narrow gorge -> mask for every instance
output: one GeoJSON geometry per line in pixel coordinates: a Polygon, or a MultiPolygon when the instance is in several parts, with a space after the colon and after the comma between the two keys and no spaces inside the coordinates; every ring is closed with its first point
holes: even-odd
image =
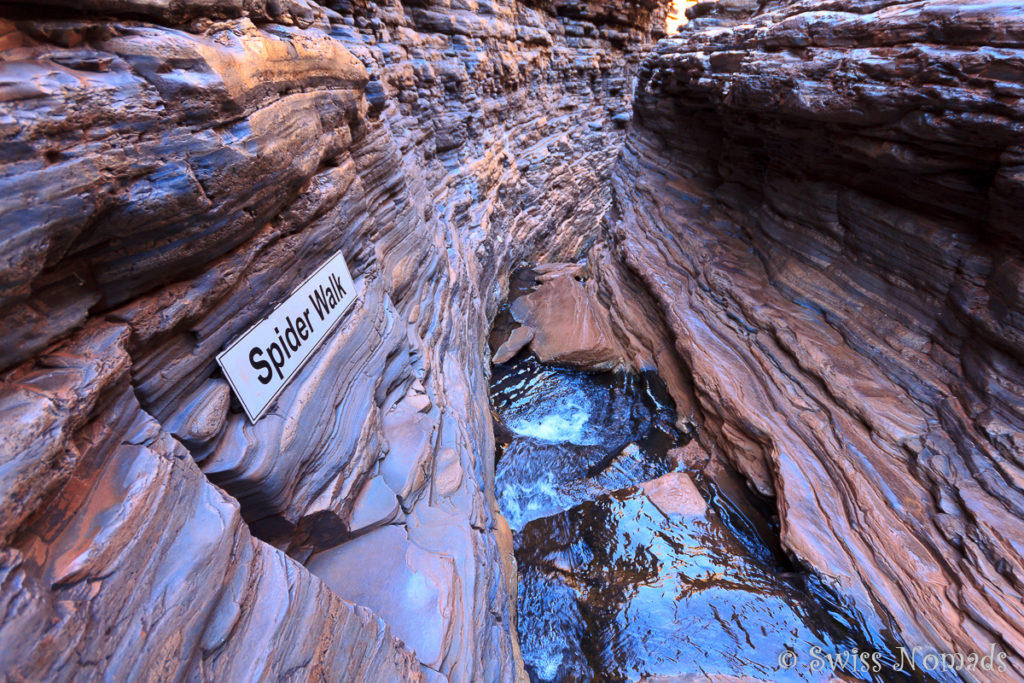
{"type": "Polygon", "coordinates": [[[45,0],[0,4],[0,678],[13,681],[843,681],[1024,681],[1024,0],[609,0],[45,0]],[[225,357],[237,346],[242,364],[267,371],[255,384],[240,380],[225,357]]]}

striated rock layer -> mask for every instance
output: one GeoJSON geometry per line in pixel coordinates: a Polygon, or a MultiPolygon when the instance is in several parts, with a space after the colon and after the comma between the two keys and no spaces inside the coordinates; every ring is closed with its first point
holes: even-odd
{"type": "Polygon", "coordinates": [[[635,121],[614,180],[618,217],[610,222],[620,253],[660,301],[680,355],[691,369],[704,446],[731,460],[762,492],[776,496],[785,546],[826,577],[876,623],[924,650],[987,654],[991,645],[1006,652],[1013,677],[1024,676],[1024,611],[1020,578],[1024,569],[1024,246],[1024,61],[1024,6],[1019,2],[771,2],[700,3],[687,12],[693,21],[681,35],[661,42],[642,68],[635,103],[635,121]]]}
{"type": "Polygon", "coordinates": [[[142,678],[503,681],[517,676],[511,537],[493,502],[493,445],[487,395],[487,333],[512,267],[522,259],[575,259],[592,245],[611,198],[609,178],[624,133],[633,73],[666,9],[655,0],[498,2],[277,2],[97,0],[85,3],[54,0],[37,7],[8,6],[0,12],[0,529],[2,533],[0,651],[4,671],[23,679],[142,678]],[[327,341],[258,424],[248,424],[215,365],[214,356],[339,249],[346,255],[359,297],[327,341]]]}
{"type": "Polygon", "coordinates": [[[733,462],[760,491],[777,497],[785,546],[826,577],[881,629],[924,648],[984,653],[994,643],[1024,677],[1021,516],[1024,512],[1024,210],[1024,6],[1017,0],[978,3],[724,0],[691,6],[687,28],[639,63],[665,25],[667,3],[649,0],[198,1],[48,0],[39,6],[4,5],[0,22],[0,661],[14,679],[508,680],[523,674],[517,655],[511,532],[493,502],[493,439],[487,392],[488,363],[525,347],[561,363],[658,369],[675,400],[681,427],[700,424],[699,447],[733,462]],[[247,423],[213,357],[340,249],[355,279],[359,297],[328,340],[257,425],[247,423]],[[511,312],[517,326],[489,349],[487,337],[513,270],[524,261],[549,263],[511,312]],[[621,155],[634,75],[638,77],[634,122],[621,155]]]}

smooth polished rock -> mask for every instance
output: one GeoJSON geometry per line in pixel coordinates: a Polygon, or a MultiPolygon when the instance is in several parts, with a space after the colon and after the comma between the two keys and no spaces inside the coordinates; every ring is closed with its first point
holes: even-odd
{"type": "Polygon", "coordinates": [[[522,349],[533,340],[535,333],[534,329],[527,325],[522,325],[512,330],[506,341],[501,344],[492,357],[492,362],[497,364],[504,363],[510,360],[522,349]]]}
{"type": "MultiPolygon", "coordinates": [[[[629,84],[664,12],[654,0],[625,0],[615,9],[557,3],[361,3],[96,0],[75,6],[52,0],[48,9],[0,17],[0,160],[0,307],[0,422],[3,553],[13,548],[27,519],[46,519],[63,487],[75,485],[79,501],[99,479],[75,480],[86,424],[117,423],[126,408],[112,399],[130,387],[158,442],[133,441],[133,449],[163,449],[171,460],[198,462],[191,485],[206,491],[166,510],[184,521],[238,504],[223,540],[197,539],[201,524],[164,523],[164,533],[94,535],[95,552],[117,560],[115,576],[87,573],[88,607],[62,612],[75,636],[31,643],[5,629],[3,653],[17,652],[13,675],[57,680],[107,675],[80,667],[105,661],[110,677],[123,677],[126,653],[139,654],[139,666],[174,677],[339,679],[416,679],[384,621],[409,624],[399,603],[385,620],[364,608],[348,608],[293,558],[306,559],[362,533],[375,534],[426,504],[444,505],[461,552],[437,576],[438,589],[455,591],[439,628],[453,635],[424,646],[435,673],[455,681],[522,679],[512,627],[514,577],[495,536],[485,336],[513,264],[535,255],[558,261],[577,259],[594,240],[611,197],[608,182],[624,134],[608,122],[629,107],[629,84]],[[339,250],[350,267],[361,297],[262,420],[251,425],[226,391],[214,358],[339,250]],[[249,579],[216,575],[219,564],[187,565],[209,546],[221,557],[229,546],[249,579]],[[185,582],[163,594],[146,590],[166,567],[177,576],[203,576],[202,587],[185,582]],[[189,643],[211,610],[220,612],[198,656],[189,643]],[[210,505],[203,474],[231,499],[210,505]],[[135,597],[123,589],[124,576],[142,586],[135,597]],[[163,615],[157,629],[138,626],[152,614],[163,615]],[[108,625],[130,630],[102,637],[108,625]],[[179,564],[161,564],[173,549],[179,564]]],[[[182,485],[161,465],[148,488],[125,505],[182,485]]],[[[40,583],[32,594],[39,604],[66,604],[66,586],[40,583]]],[[[100,513],[117,507],[81,509],[79,528],[102,529],[100,513]]],[[[102,457],[136,451],[105,439],[102,457]]],[[[16,579],[0,590],[1,600],[17,599],[16,579]]],[[[128,496],[121,487],[95,491],[95,496],[128,496]]]]}
{"type": "Polygon", "coordinates": [[[165,424],[165,428],[185,445],[195,450],[212,439],[224,429],[231,400],[230,387],[226,381],[219,379],[211,379],[202,385],[165,424]]]}
{"type": "Polygon", "coordinates": [[[333,671],[353,680],[420,680],[419,664],[377,615],[339,598],[294,560],[251,536],[239,514],[238,504],[207,481],[182,446],[141,409],[129,387],[122,385],[110,394],[110,410],[75,432],[71,445],[80,457],[65,485],[0,554],[0,571],[4,586],[18,587],[3,594],[5,619],[0,626],[0,649],[6,672],[32,672],[35,679],[68,680],[85,677],[130,680],[152,676],[189,678],[199,671],[222,681],[288,677],[300,671],[312,679],[333,671]]]}
{"type": "Polygon", "coordinates": [[[446,643],[450,636],[448,618],[455,606],[452,602],[456,586],[452,563],[444,557],[429,553],[410,542],[405,531],[397,526],[386,526],[332,549],[314,555],[305,564],[311,571],[321,577],[334,593],[357,604],[366,605],[389,622],[395,623],[395,632],[425,665],[437,671],[442,666],[446,643]]]}
{"type": "MultiPolygon", "coordinates": [[[[114,579],[90,580],[89,620],[72,618],[89,655],[66,648],[65,670],[49,669],[47,644],[17,641],[18,677],[75,679],[83,662],[123,662],[122,653],[139,651],[148,670],[184,677],[250,678],[357,679],[375,675],[402,681],[408,671],[385,664],[408,657],[367,610],[347,611],[309,572],[263,541],[303,560],[432,503],[445,506],[461,550],[448,577],[460,596],[443,619],[452,636],[431,657],[451,681],[509,680],[522,673],[511,628],[510,575],[495,533],[484,339],[512,267],[524,259],[575,260],[593,243],[611,199],[608,181],[624,134],[609,119],[628,110],[631,81],[665,11],[655,0],[623,0],[614,6],[557,2],[369,3],[91,0],[85,4],[51,0],[38,12],[14,10],[0,18],[0,225],[0,336],[1,492],[5,543],[13,544],[24,521],[44,515],[77,469],[81,431],[90,423],[117,423],[124,406],[111,400],[129,387],[171,459],[195,460],[207,478],[238,504],[232,535],[255,534],[252,553],[281,569],[237,598],[215,577],[191,594],[168,592],[166,606],[143,589],[130,605],[114,579]],[[262,420],[252,425],[226,391],[214,358],[339,250],[352,271],[361,297],[262,420]],[[241,644],[219,651],[211,634],[202,664],[168,638],[163,663],[140,628],[124,637],[100,637],[109,623],[133,624],[162,608],[159,634],[195,631],[180,604],[206,614],[224,596],[225,615],[236,605],[254,630],[234,631],[227,616],[210,629],[241,644]],[[247,635],[282,618],[257,641],[247,635]]],[[[146,585],[173,540],[169,523],[166,535],[96,537],[97,550],[119,558],[118,573],[146,585]]],[[[172,510],[183,520],[207,503],[195,496],[172,510]]],[[[40,585],[39,601],[63,601],[62,587],[40,585]]],[[[153,489],[178,485],[166,468],[158,469],[153,489]]],[[[195,554],[183,539],[173,549],[189,559],[195,554]]],[[[124,451],[105,440],[107,456],[124,451]]],[[[17,594],[8,582],[0,600],[17,594]]]]}
{"type": "Polygon", "coordinates": [[[511,305],[511,312],[516,321],[533,330],[533,336],[529,343],[531,349],[542,362],[578,365],[594,369],[612,367],[623,363],[623,354],[615,340],[604,308],[592,300],[596,290],[587,287],[578,272],[546,277],[534,291],[515,300],[511,305]]]}
{"type": "Polygon", "coordinates": [[[667,516],[704,516],[707,512],[707,504],[696,487],[689,475],[679,472],[672,472],[641,485],[644,493],[659,510],[667,516]]]}
{"type": "Polygon", "coordinates": [[[1024,652],[1021,556],[1024,317],[1021,20],[1020,2],[702,2],[689,9],[690,29],[659,44],[640,65],[666,9],[654,0],[455,3],[286,2],[49,0],[45,9],[0,18],[0,224],[0,458],[4,582],[3,668],[25,678],[131,677],[137,665],[169,677],[276,678],[416,677],[417,666],[384,622],[406,623],[399,604],[386,620],[336,598],[311,572],[250,533],[313,558],[394,512],[377,476],[397,495],[421,537],[460,545],[445,580],[460,594],[425,650],[452,680],[503,680],[516,676],[504,545],[495,537],[485,335],[517,264],[542,260],[536,310],[553,334],[529,344],[564,362],[659,370],[683,419],[698,423],[709,457],[727,459],[777,504],[785,545],[855,601],[914,645],[967,652],[1004,642],[1017,668],[1024,652]],[[264,420],[251,426],[227,398],[213,358],[339,249],[351,265],[363,298],[264,420]],[[639,85],[631,124],[629,93],[634,75],[639,85]],[[239,507],[203,479],[192,458],[239,507]]]}
{"type": "Polygon", "coordinates": [[[387,483],[397,494],[400,500],[410,499],[421,490],[427,481],[430,470],[433,438],[436,430],[435,422],[429,414],[422,413],[415,406],[403,401],[398,404],[387,414],[383,417],[383,426],[388,445],[388,455],[381,464],[381,475],[387,483]]]}
{"type": "Polygon", "coordinates": [[[357,496],[348,525],[350,532],[355,533],[363,532],[382,525],[390,523],[397,519],[401,511],[397,498],[391,488],[386,484],[381,476],[375,476],[369,480],[357,496]]]}

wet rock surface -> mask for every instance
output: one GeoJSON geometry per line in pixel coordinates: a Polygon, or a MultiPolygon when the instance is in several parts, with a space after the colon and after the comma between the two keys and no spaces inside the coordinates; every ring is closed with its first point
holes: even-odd
{"type": "Polygon", "coordinates": [[[851,613],[811,575],[791,567],[776,542],[778,529],[763,517],[769,508],[755,499],[723,468],[679,470],[668,453],[688,441],[672,425],[672,410],[658,400],[657,379],[546,366],[528,356],[495,370],[491,396],[497,413],[513,435],[500,451],[495,480],[499,503],[513,530],[519,575],[518,623],[524,661],[531,681],[632,681],[659,676],[730,676],[745,680],[832,680],[835,674],[851,680],[916,680],[910,675],[887,672],[879,678],[859,662],[833,668],[823,662],[854,650],[875,652],[893,667],[898,661],[895,642],[869,630],[857,613],[851,613]],[[799,653],[792,667],[781,664],[790,653],[799,653]]]}
{"type": "Polygon", "coordinates": [[[686,440],[674,426],[674,411],[668,406],[670,400],[655,376],[648,377],[544,366],[536,357],[526,355],[505,367],[496,367],[492,382],[492,404],[511,437],[502,445],[495,475],[496,492],[502,513],[513,530],[519,531],[532,520],[549,516],[606,493],[659,476],[672,468],[665,450],[686,440]]]}
{"type": "Polygon", "coordinates": [[[1024,112],[1020,104],[1023,8],[1020,3],[885,2],[698,3],[690,30],[660,44],[644,66],[637,92],[635,121],[615,180],[619,252],[655,293],[693,380],[706,439],[764,492],[776,496],[783,543],[880,624],[892,624],[911,645],[933,652],[987,653],[992,645],[1008,654],[1008,680],[1024,676],[1024,614],[1021,610],[1020,434],[1024,433],[1020,300],[1015,293],[1021,261],[1021,135],[1024,112]]]}

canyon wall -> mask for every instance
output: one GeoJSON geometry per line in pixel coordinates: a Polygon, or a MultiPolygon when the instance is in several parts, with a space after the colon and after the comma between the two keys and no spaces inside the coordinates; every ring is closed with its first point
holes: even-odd
{"type": "Polygon", "coordinates": [[[609,221],[618,251],[658,299],[693,379],[703,446],[730,461],[763,493],[776,496],[784,545],[856,604],[882,635],[894,634],[927,652],[1006,652],[1014,678],[1024,675],[1024,615],[1021,578],[1024,567],[1024,267],[1024,5],[1019,3],[801,1],[697,3],[684,33],[662,41],[643,65],[635,98],[636,117],[614,180],[616,216],[609,221]]]}
{"type": "Polygon", "coordinates": [[[134,679],[507,680],[517,676],[511,538],[493,502],[493,443],[487,398],[488,330],[513,266],[523,259],[575,259],[593,244],[611,197],[610,174],[628,121],[632,76],[665,19],[665,6],[653,0],[589,1],[388,0],[384,2],[51,0],[0,9],[0,339],[0,601],[0,662],[4,671],[26,679],[134,679]],[[257,424],[249,424],[215,364],[215,355],[340,249],[356,282],[358,298],[329,339],[257,424]]]}
{"type": "Polygon", "coordinates": [[[523,262],[588,260],[557,272],[585,312],[614,300],[595,346],[604,365],[657,366],[676,400],[681,427],[699,426],[694,446],[729,461],[777,504],[785,547],[850,599],[880,635],[945,652],[1003,649],[1023,677],[1024,355],[1024,6],[1019,2],[721,0],[695,4],[685,31],[658,44],[668,5],[654,0],[386,0],[382,2],[285,0],[50,0],[0,8],[0,529],[0,665],[24,679],[141,679],[506,680],[522,676],[517,650],[511,533],[494,506],[487,336],[513,270],[523,262]],[[258,424],[248,423],[213,358],[340,249],[352,270],[359,297],[331,336],[258,424]]]}

